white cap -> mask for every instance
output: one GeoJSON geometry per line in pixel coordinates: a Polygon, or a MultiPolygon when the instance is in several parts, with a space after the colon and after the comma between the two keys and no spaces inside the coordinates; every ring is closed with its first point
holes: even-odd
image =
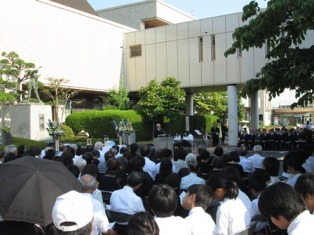
{"type": "Polygon", "coordinates": [[[62,231],[68,232],[71,231],[75,231],[85,226],[92,221],[93,217],[93,206],[92,202],[89,198],[82,194],[75,191],[71,191],[58,197],[56,200],[52,210],[52,216],[53,222],[56,228],[62,231]],[[61,224],[65,222],[71,222],[75,224],[68,226],[61,224]]]}

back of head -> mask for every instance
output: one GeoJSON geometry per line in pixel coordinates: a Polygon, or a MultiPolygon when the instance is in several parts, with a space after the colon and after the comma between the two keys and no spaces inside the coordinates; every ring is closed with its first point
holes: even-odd
{"type": "Polygon", "coordinates": [[[187,193],[189,193],[189,195],[195,195],[195,206],[197,207],[201,207],[205,210],[207,209],[212,202],[213,198],[213,193],[212,189],[208,186],[204,185],[200,185],[194,184],[195,185],[191,185],[187,190],[187,193]]]}
{"type": "Polygon", "coordinates": [[[158,217],[168,217],[172,216],[177,207],[178,201],[178,197],[176,193],[172,188],[167,185],[159,185],[153,187],[149,194],[149,203],[150,207],[154,214],[158,217]]]}
{"type": "Polygon", "coordinates": [[[115,155],[115,153],[114,152],[110,150],[111,151],[108,151],[106,152],[104,158],[105,156],[105,161],[108,161],[109,159],[114,157],[115,155]]]}
{"type": "Polygon", "coordinates": [[[169,185],[171,187],[176,190],[177,189],[179,189],[181,182],[181,177],[176,173],[172,173],[168,175],[165,180],[165,184],[169,185]]]}
{"type": "Polygon", "coordinates": [[[82,184],[82,192],[92,192],[90,193],[94,192],[97,187],[97,181],[95,177],[91,175],[87,174],[83,175],[79,178],[79,180],[82,184]]]}
{"type": "MultiPolygon", "coordinates": [[[[85,152],[82,156],[82,158],[88,163],[86,164],[91,164],[93,159],[93,154],[90,152],[85,152]]],[[[97,151],[98,153],[100,152],[98,151],[97,151]]]]}
{"type": "Polygon", "coordinates": [[[243,147],[242,145],[239,149],[239,152],[240,156],[246,156],[248,152],[247,148],[243,145],[243,147]]]}
{"type": "Polygon", "coordinates": [[[222,157],[214,157],[212,161],[212,165],[214,169],[215,168],[222,169],[224,167],[224,163],[222,157]]]}
{"type": "Polygon", "coordinates": [[[95,149],[98,150],[102,150],[103,144],[102,142],[96,142],[95,145],[95,149]]]}
{"type": "Polygon", "coordinates": [[[127,234],[130,235],[159,235],[159,228],[154,218],[150,213],[146,212],[140,212],[135,214],[134,213],[130,219],[127,226],[127,234]]]}
{"type": "Polygon", "coordinates": [[[228,162],[232,161],[236,162],[240,162],[240,156],[238,152],[236,151],[231,151],[229,154],[227,159],[229,160],[227,160],[228,162]]]}
{"type": "Polygon", "coordinates": [[[293,220],[297,216],[306,208],[299,194],[289,185],[285,183],[279,182],[266,188],[262,193],[259,198],[258,205],[261,214],[268,218],[271,216],[277,219],[281,216],[283,216],[289,221],[293,220]]]}
{"type": "Polygon", "coordinates": [[[132,143],[130,146],[130,152],[132,153],[136,153],[138,149],[138,145],[136,143],[132,143]]]}
{"type": "Polygon", "coordinates": [[[145,146],[141,146],[140,151],[140,155],[143,157],[147,157],[149,154],[150,150],[148,145],[143,145],[145,146]]]}
{"type": "Polygon", "coordinates": [[[98,169],[96,165],[92,164],[88,164],[84,167],[83,168],[81,172],[81,176],[82,175],[88,174],[91,175],[95,177],[97,177],[98,171],[98,169]]]}
{"type": "Polygon", "coordinates": [[[192,164],[198,163],[197,162],[197,158],[195,154],[191,153],[190,153],[186,156],[185,161],[187,165],[192,164]]]}
{"type": "Polygon", "coordinates": [[[128,167],[132,172],[132,170],[141,171],[143,168],[145,164],[145,159],[143,157],[139,156],[132,158],[128,163],[128,167]]]}
{"type": "Polygon", "coordinates": [[[172,156],[172,151],[170,150],[171,149],[166,148],[162,149],[162,157],[165,158],[170,158],[171,160],[172,156]]]}
{"type": "Polygon", "coordinates": [[[248,186],[251,190],[252,189],[257,192],[262,192],[266,187],[266,183],[264,177],[260,176],[262,175],[257,174],[253,174],[252,177],[251,175],[248,181],[248,186]]]}
{"type": "Polygon", "coordinates": [[[114,158],[110,158],[106,163],[107,169],[110,171],[118,171],[120,167],[120,163],[117,158],[113,157],[114,158]]]}
{"type": "Polygon", "coordinates": [[[178,160],[179,159],[184,161],[185,160],[187,155],[188,155],[188,152],[184,149],[179,149],[177,153],[178,160]]]}
{"type": "Polygon", "coordinates": [[[297,180],[295,186],[295,190],[304,198],[306,198],[307,195],[314,195],[314,175],[312,174],[302,174],[297,180]]]}
{"type": "Polygon", "coordinates": [[[237,183],[227,178],[227,176],[222,172],[218,172],[220,173],[211,174],[208,179],[207,184],[207,185],[211,187],[214,192],[218,189],[225,189],[226,191],[225,197],[230,198],[228,199],[233,199],[237,198],[239,192],[237,183]]]}
{"type": "Polygon", "coordinates": [[[241,175],[238,169],[232,166],[228,166],[228,167],[223,168],[221,172],[223,174],[230,180],[235,182],[238,186],[240,186],[241,180],[241,175]]]}
{"type": "Polygon", "coordinates": [[[217,146],[214,150],[214,155],[217,156],[222,156],[224,152],[222,147],[221,146],[217,146]]]}
{"type": "Polygon", "coordinates": [[[280,167],[280,164],[278,159],[274,157],[268,157],[263,160],[263,164],[265,169],[269,174],[271,176],[278,176],[280,167]]]}
{"type": "Polygon", "coordinates": [[[165,158],[161,160],[159,173],[161,174],[165,174],[167,175],[171,173],[172,171],[172,167],[173,165],[171,159],[167,158],[165,158]]]}
{"type": "Polygon", "coordinates": [[[132,171],[129,175],[127,179],[127,184],[131,187],[133,188],[141,185],[142,184],[143,184],[145,178],[143,172],[137,171],[132,171]]]}
{"type": "Polygon", "coordinates": [[[211,157],[210,153],[206,150],[204,151],[202,151],[199,155],[201,160],[206,161],[204,160],[209,160],[211,157]]]}
{"type": "Polygon", "coordinates": [[[262,146],[260,145],[256,145],[253,147],[253,151],[258,153],[262,151],[262,146]]]}
{"type": "Polygon", "coordinates": [[[92,229],[92,220],[94,215],[93,210],[93,205],[90,199],[84,195],[75,191],[71,191],[58,197],[55,202],[52,211],[52,216],[53,222],[58,231],[58,234],[68,234],[75,231],[77,232],[82,230],[82,233],[76,233],[79,234],[90,234],[92,229]]]}

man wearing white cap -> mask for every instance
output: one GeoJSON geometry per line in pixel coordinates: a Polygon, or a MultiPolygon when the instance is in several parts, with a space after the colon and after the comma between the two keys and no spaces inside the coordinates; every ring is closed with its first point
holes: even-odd
{"type": "Polygon", "coordinates": [[[52,216],[53,222],[58,234],[64,234],[79,235],[83,234],[90,235],[93,228],[92,223],[94,215],[93,210],[93,205],[90,199],[82,194],[75,191],[71,191],[58,197],[56,200],[52,210],[52,216]]]}

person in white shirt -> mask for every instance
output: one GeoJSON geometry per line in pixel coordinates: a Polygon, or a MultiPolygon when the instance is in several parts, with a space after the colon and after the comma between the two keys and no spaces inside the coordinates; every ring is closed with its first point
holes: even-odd
{"type": "Polygon", "coordinates": [[[135,194],[134,191],[135,191],[142,185],[144,181],[144,177],[143,173],[136,171],[132,171],[128,177],[127,180],[127,185],[120,189],[113,192],[110,199],[110,206],[112,211],[115,211],[124,213],[132,215],[138,212],[145,211],[145,209],[143,205],[142,199],[135,194]]]}
{"type": "Polygon", "coordinates": [[[149,195],[149,204],[150,208],[155,215],[155,220],[158,225],[159,229],[159,235],[171,235],[175,234],[186,235],[191,235],[188,231],[188,227],[185,220],[181,217],[173,215],[177,207],[178,201],[178,197],[176,193],[170,186],[164,185],[160,185],[158,186],[154,186],[151,191],[149,195]]]}
{"type": "Polygon", "coordinates": [[[295,190],[299,193],[303,200],[307,208],[310,212],[312,214],[313,214],[314,208],[314,175],[312,174],[308,174],[308,173],[300,176],[297,180],[295,186],[295,190]]]}
{"type": "Polygon", "coordinates": [[[82,193],[86,196],[92,201],[94,210],[93,227],[92,235],[105,234],[109,234],[110,232],[109,223],[103,204],[98,201],[98,200],[94,199],[92,195],[95,190],[97,187],[97,182],[96,178],[88,174],[81,176],[79,180],[82,184],[82,193]]]}
{"type": "Polygon", "coordinates": [[[254,153],[252,156],[248,157],[248,160],[252,161],[253,165],[255,169],[262,169],[263,167],[263,163],[262,165],[264,158],[264,157],[260,155],[262,151],[262,146],[260,145],[255,145],[253,149],[254,153]]]}
{"type": "MultiPolygon", "coordinates": [[[[165,148],[161,150],[162,159],[163,158],[168,158],[172,160],[173,155],[172,154],[172,150],[168,149],[169,148],[165,148]]],[[[156,176],[160,171],[160,162],[156,164],[154,172],[154,176],[153,178],[154,180],[156,176]]],[[[175,166],[173,164],[172,166],[172,172],[176,173],[178,172],[175,166]]]]}
{"type": "Polygon", "coordinates": [[[278,159],[274,157],[268,157],[264,159],[263,164],[263,169],[268,173],[270,177],[270,181],[268,182],[267,183],[268,186],[276,183],[280,181],[278,174],[279,175],[280,164],[278,159]]]}
{"type": "Polygon", "coordinates": [[[185,190],[190,186],[194,184],[200,184],[205,185],[205,181],[204,179],[197,176],[197,172],[199,171],[199,167],[197,162],[193,163],[189,163],[188,165],[189,171],[190,173],[186,176],[181,179],[180,189],[185,190]]]}
{"type": "Polygon", "coordinates": [[[288,170],[289,174],[290,172],[290,176],[287,180],[286,183],[294,187],[297,180],[301,175],[305,173],[305,169],[302,167],[303,161],[302,157],[300,157],[298,153],[294,151],[290,151],[285,157],[288,170]],[[290,157],[287,157],[288,156],[290,157]]]}
{"type": "Polygon", "coordinates": [[[207,213],[205,211],[211,203],[213,199],[213,193],[210,187],[204,185],[200,185],[194,184],[188,188],[185,197],[183,198],[182,205],[185,209],[190,210],[188,215],[185,219],[186,223],[187,222],[189,234],[194,235],[212,235],[215,227],[215,224],[211,216],[207,213]]]}
{"type": "MultiPolygon", "coordinates": [[[[258,207],[258,203],[259,197],[261,193],[266,187],[265,177],[261,174],[263,173],[259,173],[251,175],[248,181],[248,186],[254,198],[252,202],[252,216],[253,218],[258,216],[260,213],[258,207]]],[[[254,230],[256,232],[262,231],[261,230],[267,225],[267,222],[263,221],[258,221],[258,219],[254,230]]]]}
{"type": "Polygon", "coordinates": [[[154,181],[155,178],[155,170],[156,166],[155,162],[151,161],[148,156],[150,152],[150,149],[148,145],[145,145],[140,148],[140,154],[145,160],[145,164],[143,168],[143,170],[149,174],[154,181]]]}
{"type": "Polygon", "coordinates": [[[256,170],[255,169],[253,165],[253,163],[250,159],[249,161],[246,156],[248,152],[246,147],[244,145],[239,148],[240,161],[239,164],[243,167],[243,171],[247,173],[252,173],[256,170]]]}
{"type": "Polygon", "coordinates": [[[213,234],[222,235],[233,235],[238,233],[246,228],[250,224],[251,220],[251,213],[249,209],[245,205],[242,200],[238,197],[239,190],[237,184],[233,181],[228,179],[223,172],[219,172],[211,175],[208,180],[208,184],[212,189],[214,193],[214,198],[222,203],[218,208],[216,219],[216,226],[213,234]]]}
{"type": "Polygon", "coordinates": [[[290,185],[280,182],[277,183],[266,188],[262,193],[259,198],[258,206],[260,211],[262,215],[268,218],[270,217],[272,222],[281,229],[287,229],[288,235],[308,235],[313,234],[314,216],[310,214],[308,210],[305,210],[305,206],[303,201],[301,197],[290,185]]]}
{"type": "Polygon", "coordinates": [[[179,133],[176,133],[175,137],[174,135],[174,141],[181,141],[181,139],[182,139],[180,134],[179,133]]]}

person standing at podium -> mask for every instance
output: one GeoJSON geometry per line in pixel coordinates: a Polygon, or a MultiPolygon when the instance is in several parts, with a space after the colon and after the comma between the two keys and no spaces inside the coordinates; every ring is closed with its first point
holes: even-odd
{"type": "Polygon", "coordinates": [[[154,131],[154,138],[167,136],[167,133],[162,129],[161,128],[161,124],[159,123],[156,124],[156,129],[154,131]]]}

